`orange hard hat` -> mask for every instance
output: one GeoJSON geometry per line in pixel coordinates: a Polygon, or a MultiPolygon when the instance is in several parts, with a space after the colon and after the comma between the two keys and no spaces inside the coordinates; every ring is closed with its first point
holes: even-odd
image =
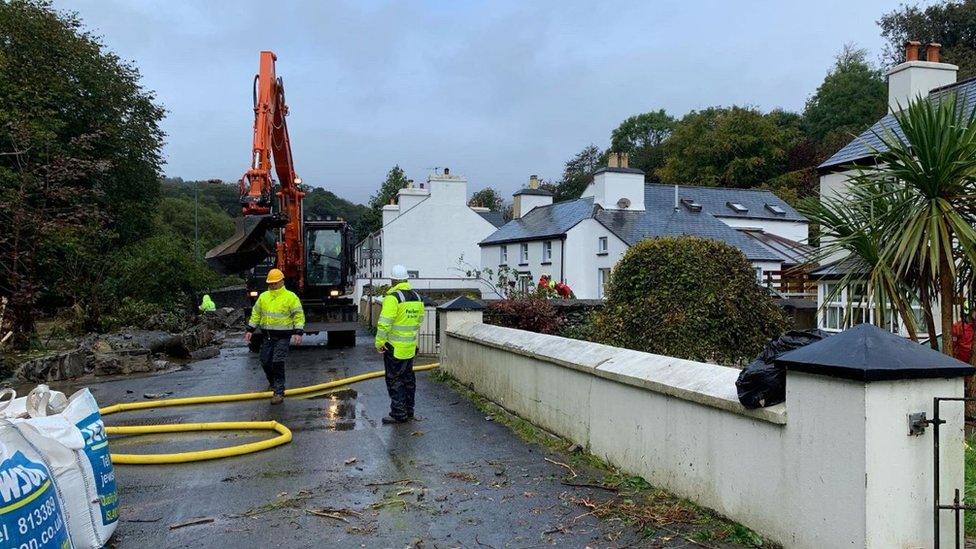
{"type": "Polygon", "coordinates": [[[268,273],[266,280],[266,283],[271,284],[276,283],[281,281],[285,278],[283,272],[278,269],[271,269],[268,273]]]}

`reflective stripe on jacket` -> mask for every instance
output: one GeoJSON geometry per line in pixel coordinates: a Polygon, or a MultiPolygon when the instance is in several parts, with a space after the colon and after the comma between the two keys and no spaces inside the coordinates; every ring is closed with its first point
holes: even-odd
{"type": "Polygon", "coordinates": [[[377,324],[375,347],[382,348],[387,342],[393,347],[395,359],[409,359],[414,357],[416,353],[418,332],[423,318],[424,306],[420,296],[411,287],[406,281],[392,287],[386,292],[377,324]]]}
{"type": "Polygon", "coordinates": [[[258,328],[265,332],[283,334],[303,334],[305,319],[301,303],[296,294],[284,288],[273,290],[267,290],[260,294],[252,309],[251,315],[248,325],[248,331],[253,331],[258,328]]]}

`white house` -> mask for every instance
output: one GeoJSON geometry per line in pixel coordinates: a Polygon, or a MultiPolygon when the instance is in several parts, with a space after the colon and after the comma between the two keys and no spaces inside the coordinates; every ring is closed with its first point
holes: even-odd
{"type": "Polygon", "coordinates": [[[383,207],[382,228],[368,236],[355,247],[357,267],[357,297],[368,278],[388,279],[392,266],[398,264],[406,265],[411,278],[417,279],[415,286],[422,289],[443,288],[480,287],[460,272],[458,261],[462,256],[476,268],[481,257],[478,242],[494,232],[503,222],[501,214],[484,208],[469,207],[467,203],[467,180],[462,176],[452,174],[446,167],[442,173],[431,174],[419,188],[412,185],[399,190],[395,203],[383,207]]]}
{"type": "MultiPolygon", "coordinates": [[[[940,45],[926,44],[926,60],[919,60],[920,42],[907,42],[905,61],[888,71],[888,113],[870,128],[851,141],[818,167],[821,197],[846,195],[850,179],[857,166],[869,162],[874,150],[883,150],[885,146],[879,136],[887,131],[900,132],[897,121],[892,113],[920,97],[933,98],[953,93],[969,100],[969,108],[973,108],[971,97],[976,96],[976,79],[956,83],[958,66],[939,62],[940,45]]],[[[811,276],[818,279],[818,305],[823,308],[818,319],[818,327],[828,331],[839,331],[861,322],[874,322],[874,312],[861,294],[865,288],[841,291],[826,305],[824,300],[833,293],[839,279],[843,278],[854,265],[851,261],[844,261],[844,253],[834,253],[819,270],[812,271],[811,276]]],[[[913,308],[916,324],[920,329],[920,337],[926,337],[921,307],[916,303],[913,308]]],[[[907,337],[907,332],[894,317],[888,323],[888,329],[907,337]]],[[[936,320],[941,316],[937,306],[932,310],[936,320]]]]}
{"type": "Polygon", "coordinates": [[[778,272],[787,264],[796,264],[796,255],[782,252],[783,242],[801,251],[808,236],[808,221],[770,191],[653,184],[645,185],[643,171],[627,167],[627,154],[612,154],[609,167],[598,170],[580,198],[553,204],[552,194],[537,188],[537,180],[530,179],[529,188],[515,193],[514,219],[481,241],[481,266],[495,270],[504,266],[516,272],[521,286],[528,289],[543,273],[568,284],[579,299],[603,298],[603,287],[613,267],[630,246],[646,238],[677,235],[692,235],[723,241],[741,250],[751,262],[761,278],[765,272],[778,272]]]}

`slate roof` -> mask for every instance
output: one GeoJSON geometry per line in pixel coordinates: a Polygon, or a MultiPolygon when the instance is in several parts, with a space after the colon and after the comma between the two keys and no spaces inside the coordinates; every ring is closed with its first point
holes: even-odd
{"type": "Polygon", "coordinates": [[[746,230],[740,231],[748,237],[757,241],[760,245],[769,249],[775,252],[784,258],[784,266],[793,266],[802,264],[812,257],[816,249],[808,244],[798,242],[770,233],[762,231],[746,230]]]}
{"type": "Polygon", "coordinates": [[[544,189],[538,188],[534,189],[530,188],[522,188],[514,193],[513,196],[524,195],[554,196],[552,192],[544,189]]]}
{"type": "MultiPolygon", "coordinates": [[[[769,190],[679,185],[679,199],[692,199],[703,206],[704,211],[719,217],[806,222],[807,220],[792,207],[769,190]],[[741,203],[748,211],[740,213],[729,207],[728,202],[741,203]],[[777,206],[784,211],[784,215],[778,215],[769,209],[767,205],[777,206]]],[[[664,206],[674,208],[674,185],[660,184],[650,184],[646,186],[655,191],[649,195],[645,192],[645,202],[651,197],[656,207],[664,206]]]]}
{"type": "MultiPolygon", "coordinates": [[[[583,220],[593,218],[629,245],[635,244],[641,240],[653,237],[689,235],[723,241],[741,250],[748,259],[755,261],[786,261],[785,257],[722,222],[707,211],[693,212],[681,206],[676,212],[673,207],[673,186],[649,185],[645,187],[645,211],[605,210],[593,204],[592,198],[583,198],[535,208],[520,219],[512,220],[480,243],[481,246],[511,242],[559,237],[583,220]]],[[[702,189],[698,187],[685,187],[691,189],[702,189]]],[[[774,196],[766,190],[767,195],[774,196]]]]}
{"type": "Polygon", "coordinates": [[[515,241],[537,239],[560,236],[584,219],[592,217],[594,208],[592,198],[582,198],[574,200],[556,203],[548,206],[537,207],[521,218],[510,221],[480,243],[482,245],[496,244],[515,241]]]}
{"type": "MultiPolygon", "coordinates": [[[[825,171],[865,159],[872,155],[875,150],[882,151],[887,150],[879,136],[884,136],[888,129],[900,137],[904,137],[893,114],[887,114],[881,119],[818,166],[818,170],[825,171]]],[[[951,93],[957,93],[959,101],[970,111],[976,104],[976,78],[974,78],[930,90],[928,98],[937,99],[951,93]]]]}
{"type": "Polygon", "coordinates": [[[490,212],[477,212],[480,216],[489,222],[497,228],[502,226],[506,223],[503,216],[502,212],[488,211],[490,212]]]}

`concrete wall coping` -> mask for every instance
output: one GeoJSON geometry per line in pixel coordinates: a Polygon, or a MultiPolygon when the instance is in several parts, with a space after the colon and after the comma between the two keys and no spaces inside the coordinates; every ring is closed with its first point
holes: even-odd
{"type": "Polygon", "coordinates": [[[738,401],[735,384],[740,370],[733,368],[613,347],[595,343],[474,322],[466,322],[447,330],[448,336],[534,358],[617,382],[779,425],[786,425],[787,416],[784,404],[753,410],[747,409],[738,401]]]}

